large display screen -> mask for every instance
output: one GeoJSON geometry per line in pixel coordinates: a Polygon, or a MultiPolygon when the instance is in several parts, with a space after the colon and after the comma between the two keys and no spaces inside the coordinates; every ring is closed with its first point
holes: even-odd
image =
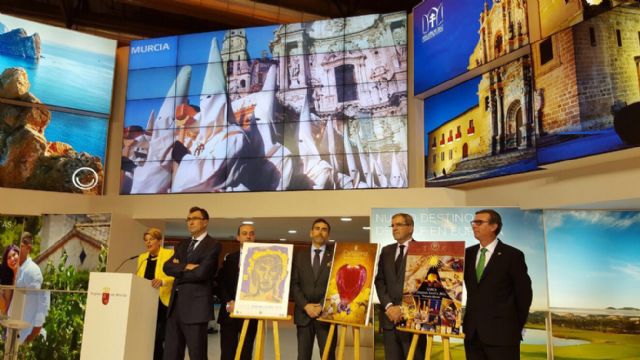
{"type": "Polygon", "coordinates": [[[240,29],[136,41],[131,43],[122,153],[121,194],[301,190],[407,187],[407,68],[406,13],[392,13],[245,29],[240,29]]]}
{"type": "Polygon", "coordinates": [[[50,26],[0,14],[0,159],[0,186],[55,191],[101,194],[104,181],[104,170],[107,134],[112,92],[116,42],[110,40],[50,26]]]}
{"type": "MultiPolygon", "coordinates": [[[[638,60],[640,49],[638,34],[640,27],[640,8],[637,3],[621,4],[579,5],[580,18],[568,21],[575,24],[563,30],[561,26],[572,12],[561,4],[543,1],[543,5],[561,6],[566,12],[553,19],[548,8],[540,9],[543,24],[557,23],[553,29],[547,28],[547,32],[558,31],[527,46],[521,50],[529,54],[504,64],[506,60],[489,62],[479,77],[448,87],[424,100],[425,145],[425,178],[428,186],[443,186],[539,169],[546,164],[624,149],[640,145],[637,121],[640,117],[640,88],[638,60]]],[[[514,4],[502,3],[505,11],[514,4]]],[[[483,21],[494,21],[483,16],[483,21]]]]}
{"type": "Polygon", "coordinates": [[[525,1],[516,1],[504,3],[498,0],[487,1],[481,0],[425,0],[415,7],[413,13],[414,57],[414,95],[420,94],[469,70],[488,63],[529,43],[529,28],[527,20],[527,6],[525,1]]]}
{"type": "Polygon", "coordinates": [[[534,125],[532,114],[531,73],[530,56],[525,56],[426,99],[424,103],[425,119],[425,178],[428,186],[442,186],[529,171],[537,168],[534,125]]]}
{"type": "Polygon", "coordinates": [[[638,60],[640,55],[640,38],[637,33],[640,28],[640,9],[637,5],[616,7],[535,43],[532,47],[536,106],[534,114],[539,128],[539,138],[537,149],[539,164],[545,164],[623,149],[640,145],[640,135],[634,127],[640,117],[640,69],[638,60]]]}

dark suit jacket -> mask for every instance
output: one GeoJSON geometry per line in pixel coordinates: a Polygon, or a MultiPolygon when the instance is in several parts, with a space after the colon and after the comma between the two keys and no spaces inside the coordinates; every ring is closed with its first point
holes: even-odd
{"type": "Polygon", "coordinates": [[[479,283],[476,277],[475,262],[480,246],[479,244],[466,249],[465,254],[466,263],[464,277],[467,293],[466,311],[463,322],[463,328],[467,338],[471,338],[476,332],[481,341],[487,345],[506,346],[517,346],[522,339],[521,334],[527,319],[532,299],[531,279],[528,275],[524,255],[521,251],[498,240],[496,248],[484,270],[479,283]]]}
{"type": "Polygon", "coordinates": [[[231,320],[230,315],[226,308],[226,303],[235,299],[239,274],[239,270],[240,250],[230,253],[225,256],[223,264],[218,274],[218,287],[221,304],[218,317],[218,323],[225,324],[231,320]]]}
{"type": "Polygon", "coordinates": [[[314,276],[311,261],[311,250],[307,249],[296,252],[293,259],[291,283],[291,293],[295,303],[294,314],[294,324],[301,326],[307,326],[312,320],[303,309],[308,303],[320,303],[322,306],[328,283],[333,255],[333,249],[327,245],[321,263],[320,270],[316,278],[314,276]]]}
{"type": "Polygon", "coordinates": [[[218,257],[221,250],[221,244],[207,235],[188,256],[187,249],[191,240],[182,241],[177,247],[174,254],[165,264],[163,268],[167,275],[175,277],[170,300],[168,313],[170,317],[173,311],[178,311],[181,321],[188,324],[207,322],[211,319],[213,312],[213,293],[214,281],[217,268],[218,257]],[[200,264],[195,270],[186,271],[185,266],[189,263],[200,264]],[[178,302],[178,306],[174,306],[176,295],[182,299],[178,302]]]}
{"type": "Polygon", "coordinates": [[[394,325],[385,314],[385,306],[389,303],[396,305],[401,305],[403,291],[406,260],[406,252],[408,248],[404,248],[404,254],[403,263],[398,274],[395,270],[395,260],[398,242],[385,246],[381,251],[378,262],[377,273],[375,280],[376,291],[379,299],[381,308],[379,317],[381,328],[389,330],[394,329],[394,325]]]}

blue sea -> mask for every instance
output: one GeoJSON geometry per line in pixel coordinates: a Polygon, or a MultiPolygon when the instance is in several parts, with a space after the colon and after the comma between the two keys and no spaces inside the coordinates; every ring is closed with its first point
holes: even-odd
{"type": "Polygon", "coordinates": [[[48,141],[58,141],[66,143],[70,145],[78,152],[86,152],[94,156],[98,156],[102,159],[103,167],[105,164],[105,154],[106,150],[109,119],[105,118],[92,117],[67,113],[51,111],[51,121],[45,130],[45,136],[48,141]]]}
{"type": "Polygon", "coordinates": [[[48,141],[60,141],[70,144],[78,152],[87,152],[102,159],[104,164],[112,91],[115,54],[109,55],[89,52],[79,49],[62,45],[43,43],[41,49],[41,59],[37,62],[15,57],[0,55],[0,71],[10,67],[22,67],[27,71],[31,85],[30,92],[45,104],[100,113],[104,114],[104,118],[79,115],[55,111],[51,112],[52,116],[50,124],[45,130],[45,136],[48,141]]]}
{"type": "Polygon", "coordinates": [[[45,104],[83,110],[105,114],[109,114],[112,94],[115,54],[109,55],[94,53],[71,47],[43,42],[41,49],[41,58],[38,62],[10,56],[0,55],[0,71],[12,67],[22,67],[27,71],[31,85],[30,91],[45,104]]]}

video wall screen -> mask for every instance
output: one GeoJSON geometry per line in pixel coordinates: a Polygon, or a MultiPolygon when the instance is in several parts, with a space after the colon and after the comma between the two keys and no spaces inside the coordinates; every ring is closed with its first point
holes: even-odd
{"type": "Polygon", "coordinates": [[[511,174],[543,169],[546,164],[640,146],[637,120],[640,116],[640,72],[637,60],[640,56],[640,44],[638,33],[640,26],[640,5],[634,2],[626,4],[614,3],[610,6],[580,5],[580,21],[575,20],[570,27],[555,26],[553,34],[525,46],[527,54],[507,63],[493,61],[488,64],[490,70],[477,77],[446,89],[424,100],[425,139],[425,177],[427,186],[445,186],[511,174]]]}
{"type": "Polygon", "coordinates": [[[472,69],[484,65],[524,46],[529,44],[529,30],[526,1],[511,1],[506,7],[503,2],[496,0],[487,2],[482,0],[425,0],[413,8],[414,62],[414,95],[418,95],[446,81],[454,78],[472,69]]]}
{"type": "Polygon", "coordinates": [[[0,156],[3,160],[0,164],[0,186],[6,187],[91,194],[102,194],[107,135],[112,93],[116,41],[101,38],[0,14],[0,77],[2,85],[0,92],[0,156]]]}
{"type": "Polygon", "coordinates": [[[620,5],[627,6],[637,6],[637,0],[612,0],[608,1],[596,0],[588,0],[584,1],[576,0],[538,0],[538,11],[540,26],[541,37],[546,37],[577,24],[582,21],[587,20],[620,5]]]}
{"type": "Polygon", "coordinates": [[[406,13],[393,13],[253,28],[241,29],[137,41],[131,43],[122,152],[121,194],[266,191],[407,187],[407,70],[406,13]]]}
{"type": "Polygon", "coordinates": [[[427,186],[443,186],[535,170],[537,166],[535,147],[535,137],[532,113],[531,64],[530,57],[525,56],[426,99],[424,103],[425,121],[425,177],[427,186]]]}
{"type": "Polygon", "coordinates": [[[636,6],[619,6],[577,24],[542,40],[532,46],[536,106],[534,114],[538,128],[539,143],[537,147],[538,163],[545,164],[623,149],[640,145],[640,134],[637,130],[637,121],[640,117],[640,82],[638,60],[640,53],[640,8],[636,2],[636,6]]]}

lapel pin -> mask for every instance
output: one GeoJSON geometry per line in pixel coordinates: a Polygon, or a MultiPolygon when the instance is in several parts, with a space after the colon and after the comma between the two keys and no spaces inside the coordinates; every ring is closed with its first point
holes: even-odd
{"type": "Polygon", "coordinates": [[[501,252],[498,252],[497,255],[501,255],[501,252]]]}

